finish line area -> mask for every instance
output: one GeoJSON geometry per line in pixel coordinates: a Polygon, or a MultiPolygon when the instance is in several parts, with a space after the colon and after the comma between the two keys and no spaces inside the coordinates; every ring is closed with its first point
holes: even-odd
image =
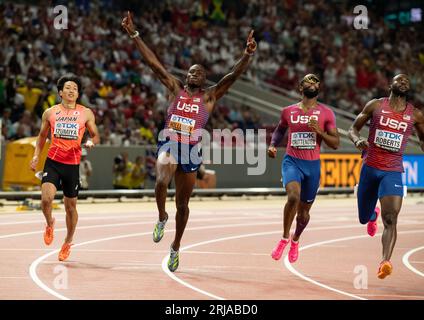
{"type": "Polygon", "coordinates": [[[180,252],[180,266],[175,273],[168,272],[166,263],[175,229],[175,205],[171,197],[167,203],[167,211],[170,217],[162,240],[158,244],[152,241],[152,231],[158,215],[154,198],[132,199],[107,199],[89,198],[78,202],[79,220],[70,257],[66,262],[59,262],[57,256],[66,233],[64,205],[57,201],[58,208],[53,211],[56,221],[54,243],[48,247],[43,243],[44,218],[40,210],[16,212],[18,201],[5,201],[0,209],[0,259],[8,262],[1,265],[0,270],[2,284],[1,299],[44,299],[191,300],[216,299],[220,300],[351,299],[355,300],[394,299],[424,300],[424,196],[410,193],[404,200],[398,223],[398,237],[392,260],[393,274],[382,281],[376,275],[381,256],[381,233],[384,226],[379,218],[377,235],[372,238],[367,235],[366,226],[358,223],[356,199],[351,195],[319,195],[311,210],[311,220],[301,238],[299,260],[293,264],[289,264],[286,253],[279,262],[271,258],[271,250],[282,234],[282,210],[286,196],[268,195],[227,196],[194,196],[190,203],[190,215],[180,252]]]}

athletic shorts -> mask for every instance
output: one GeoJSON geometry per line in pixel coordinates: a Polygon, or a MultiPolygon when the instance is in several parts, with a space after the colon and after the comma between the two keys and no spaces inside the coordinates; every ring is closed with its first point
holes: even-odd
{"type": "Polygon", "coordinates": [[[189,144],[185,144],[169,140],[159,141],[157,147],[157,158],[161,153],[166,152],[172,155],[178,164],[185,173],[196,172],[202,164],[202,160],[201,149],[199,144],[193,145],[189,144]]]}
{"type": "Polygon", "coordinates": [[[385,171],[374,168],[363,163],[361,170],[357,195],[359,219],[361,223],[365,224],[369,221],[374,212],[377,200],[385,196],[398,196],[403,197],[403,192],[402,173],[395,171],[385,171]]]}
{"type": "Polygon", "coordinates": [[[42,184],[47,182],[51,183],[55,185],[57,190],[63,190],[63,195],[69,198],[74,198],[78,196],[80,186],[79,171],[79,165],[64,164],[53,160],[47,157],[44,167],[43,171],[42,184]]]}
{"type": "Polygon", "coordinates": [[[282,171],[283,185],[286,186],[289,182],[296,181],[300,183],[301,187],[301,193],[300,197],[301,201],[307,203],[311,203],[315,200],[317,192],[319,187],[320,181],[320,160],[304,160],[292,157],[286,154],[283,159],[282,164],[282,171]]]}

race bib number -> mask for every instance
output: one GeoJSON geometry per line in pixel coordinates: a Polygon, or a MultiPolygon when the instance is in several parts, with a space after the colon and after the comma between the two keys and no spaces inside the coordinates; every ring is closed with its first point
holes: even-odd
{"type": "Polygon", "coordinates": [[[56,122],[55,124],[54,133],[54,137],[69,140],[78,140],[79,125],[78,123],[60,122],[56,122]]]}
{"type": "Polygon", "coordinates": [[[177,115],[172,114],[172,115],[169,122],[169,129],[180,134],[185,135],[191,135],[195,127],[196,120],[177,115]]]}
{"type": "Polygon", "coordinates": [[[377,129],[375,135],[374,142],[377,147],[390,151],[395,152],[399,152],[402,145],[403,138],[403,134],[397,133],[377,129]]]}
{"type": "Polygon", "coordinates": [[[291,147],[293,147],[299,149],[315,149],[316,145],[316,133],[314,132],[295,132],[291,134],[291,147]]]}

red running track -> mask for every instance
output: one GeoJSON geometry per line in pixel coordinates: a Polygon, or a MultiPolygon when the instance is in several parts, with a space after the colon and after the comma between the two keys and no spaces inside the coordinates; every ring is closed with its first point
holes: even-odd
{"type": "Polygon", "coordinates": [[[79,222],[70,259],[61,263],[56,258],[66,232],[63,209],[53,211],[57,219],[54,242],[49,248],[44,245],[43,238],[44,220],[41,212],[17,213],[14,206],[4,206],[0,212],[0,299],[152,299],[157,300],[196,299],[227,299],[246,300],[263,299],[424,299],[424,200],[418,197],[406,198],[399,218],[398,237],[392,260],[395,272],[384,280],[377,279],[376,274],[381,256],[381,238],[382,224],[379,220],[379,232],[373,239],[366,234],[366,228],[357,221],[356,205],[354,198],[318,198],[311,212],[311,221],[301,239],[299,260],[291,266],[285,257],[279,261],[272,260],[270,253],[281,235],[283,197],[266,199],[192,200],[191,214],[183,240],[179,268],[173,275],[167,271],[166,262],[175,227],[173,219],[175,212],[173,203],[168,203],[170,218],[164,237],[158,245],[152,241],[152,230],[157,217],[154,202],[79,203],[79,222]]]}

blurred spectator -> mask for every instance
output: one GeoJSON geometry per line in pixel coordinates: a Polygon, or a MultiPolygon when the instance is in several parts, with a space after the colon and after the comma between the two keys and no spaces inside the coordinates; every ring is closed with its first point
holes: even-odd
{"type": "Polygon", "coordinates": [[[114,158],[114,162],[113,169],[114,178],[113,183],[114,189],[131,189],[131,179],[133,164],[128,158],[128,152],[123,152],[114,158]]]}
{"type": "Polygon", "coordinates": [[[137,156],[135,163],[132,170],[131,177],[131,187],[134,189],[144,189],[145,187],[146,170],[145,167],[144,158],[141,156],[137,156]]]}
{"type": "Polygon", "coordinates": [[[29,78],[26,85],[21,87],[16,88],[16,92],[21,94],[24,98],[24,102],[25,108],[28,111],[32,113],[39,100],[43,93],[41,89],[33,87],[33,80],[29,78]]]}
{"type": "MultiPolygon", "coordinates": [[[[318,73],[324,83],[320,100],[354,113],[363,107],[364,99],[380,96],[388,92],[388,79],[402,71],[410,76],[413,90],[410,102],[420,105],[424,103],[424,33],[422,24],[399,25],[392,29],[378,8],[378,2],[368,2],[371,25],[368,30],[353,30],[352,25],[353,8],[352,1],[324,0],[311,1],[273,0],[260,1],[242,0],[235,1],[209,0],[202,1],[180,0],[176,3],[164,0],[122,3],[114,0],[82,0],[68,3],[69,15],[77,18],[69,20],[69,29],[65,32],[54,29],[52,22],[55,14],[44,6],[17,4],[7,1],[0,6],[2,26],[0,33],[0,114],[6,108],[12,111],[7,124],[8,138],[17,134],[18,125],[11,129],[25,109],[40,118],[43,110],[57,102],[55,82],[60,75],[71,70],[83,79],[84,93],[80,98],[81,102],[93,109],[101,132],[101,143],[113,145],[156,144],[158,130],[162,129],[167,108],[166,91],[159,81],[145,65],[133,43],[123,31],[120,25],[124,10],[130,9],[135,11],[134,19],[144,39],[167,68],[175,67],[185,70],[194,63],[203,63],[211,80],[216,80],[231,69],[241,52],[248,32],[253,28],[259,48],[254,61],[244,76],[258,85],[272,84],[285,89],[288,93],[297,92],[298,78],[309,72],[318,73]]],[[[211,114],[208,128],[261,128],[257,114],[230,110],[240,107],[223,99],[216,110],[228,110],[224,117],[217,111],[211,114]]],[[[39,129],[35,124],[31,129],[33,134],[39,129]]]]}
{"type": "Polygon", "coordinates": [[[146,170],[146,178],[147,178],[151,181],[155,182],[156,180],[156,172],[155,168],[156,164],[156,158],[154,150],[150,149],[146,150],[146,161],[145,159],[146,166],[145,164],[146,170]]]}
{"type": "Polygon", "coordinates": [[[88,179],[92,174],[92,166],[91,162],[87,158],[87,150],[83,148],[82,151],[81,160],[79,169],[80,181],[80,189],[83,190],[88,190],[89,188],[89,184],[88,179]]]}
{"type": "Polygon", "coordinates": [[[10,133],[9,131],[9,135],[13,141],[12,137],[16,136],[19,130],[20,132],[19,136],[27,137],[31,136],[32,132],[32,125],[33,125],[31,117],[31,113],[27,110],[25,110],[21,117],[19,121],[14,123],[13,125],[9,127],[10,133]]]}

